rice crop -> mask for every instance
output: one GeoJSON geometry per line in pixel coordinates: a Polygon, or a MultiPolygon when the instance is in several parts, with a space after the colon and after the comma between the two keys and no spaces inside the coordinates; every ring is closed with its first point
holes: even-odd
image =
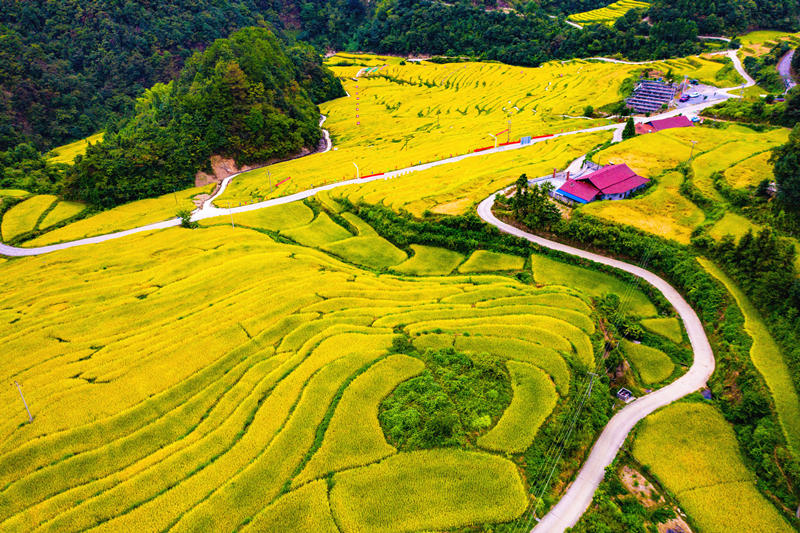
{"type": "Polygon", "coordinates": [[[751,187],[756,187],[763,180],[774,181],[773,167],[768,162],[772,151],[766,151],[759,154],[754,155],[726,169],[724,173],[724,176],[730,186],[741,189],[751,187]]]}
{"type": "Polygon", "coordinates": [[[23,246],[30,247],[42,246],[125,230],[148,224],[175,218],[178,210],[183,209],[194,209],[195,205],[191,200],[199,194],[209,192],[210,187],[188,189],[150,199],[141,200],[122,205],[56,229],[24,243],[23,246]]]}
{"type": "Polygon", "coordinates": [[[423,275],[445,275],[449,274],[464,260],[464,256],[457,252],[441,248],[419,245],[411,245],[414,255],[402,263],[393,267],[394,271],[404,274],[423,275]]]}
{"type": "Polygon", "coordinates": [[[640,196],[624,200],[610,200],[593,202],[579,208],[584,212],[613,222],[631,226],[685,244],[689,244],[692,231],[706,219],[702,210],[689,200],[680,194],[679,189],[684,176],[676,170],[665,174],[658,178],[649,191],[640,196]]]}
{"type": "MultiPolygon", "coordinates": [[[[257,210],[242,213],[238,213],[233,216],[234,224],[274,231],[284,231],[308,225],[314,219],[314,213],[308,206],[301,202],[292,202],[292,203],[269,207],[257,210]]],[[[230,222],[230,216],[222,216],[201,221],[202,225],[225,224],[230,222]]]]}
{"type": "Polygon", "coordinates": [[[651,317],[657,314],[655,307],[638,288],[611,275],[564,263],[551,259],[543,255],[533,254],[531,258],[533,273],[536,282],[545,285],[558,285],[577,288],[589,295],[596,297],[600,297],[606,294],[614,293],[620,296],[623,310],[639,317],[651,317]]]}
{"type": "Polygon", "coordinates": [[[470,273],[515,270],[521,270],[524,265],[524,258],[500,253],[482,250],[479,250],[472,253],[470,257],[458,268],[459,272],[464,273],[470,273]]]}
{"type": "Polygon", "coordinates": [[[0,197],[13,197],[15,198],[27,196],[30,194],[29,192],[21,189],[4,189],[0,188],[0,197]]]}
{"type": "Polygon", "coordinates": [[[283,231],[285,235],[306,246],[318,247],[353,237],[351,233],[331,219],[327,213],[322,212],[309,224],[294,229],[283,231]]]}
{"type": "Polygon", "coordinates": [[[747,297],[732,280],[711,262],[705,259],[698,259],[702,266],[722,283],[735,299],[745,319],[744,328],[753,341],[750,351],[750,357],[756,369],[760,372],[771,391],[776,410],[789,446],[796,458],[800,459],[800,399],[792,381],[790,373],[781,350],[775,342],[757,311],[747,297]]]}
{"type": "Polygon", "coordinates": [[[604,7],[580,13],[572,14],[567,17],[568,19],[581,24],[611,24],[617,19],[621,17],[631,9],[645,9],[649,8],[650,3],[637,0],[619,0],[604,7]]]}
{"type": "Polygon", "coordinates": [[[419,373],[424,369],[424,365],[420,360],[402,355],[394,355],[377,363],[363,374],[356,378],[347,389],[338,405],[327,429],[323,443],[300,474],[295,479],[295,484],[301,484],[305,481],[323,477],[329,473],[372,463],[395,453],[396,449],[387,443],[378,420],[378,405],[399,383],[419,373]]]}
{"type": "Polygon", "coordinates": [[[306,485],[283,496],[259,513],[241,531],[266,531],[278,533],[282,532],[289,533],[299,531],[312,531],[316,533],[338,533],[339,530],[331,515],[328,502],[328,489],[326,481],[320,480],[306,485]]]}
{"type": "Polygon", "coordinates": [[[527,506],[527,497],[516,467],[511,461],[493,455],[450,449],[439,449],[398,454],[376,464],[335,474],[330,497],[333,515],[344,530],[370,532],[427,530],[460,527],[478,523],[508,521],[522,514],[527,506]]]}
{"type": "Polygon", "coordinates": [[[489,450],[514,453],[521,453],[531,445],[541,425],[555,406],[557,397],[553,383],[547,375],[536,367],[523,363],[508,360],[507,365],[512,379],[513,395],[512,402],[492,429],[478,439],[478,445],[489,450]]]}
{"type": "Polygon", "coordinates": [[[100,132],[84,139],[60,146],[51,150],[46,155],[47,159],[53,163],[72,164],[76,156],[85,154],[89,144],[95,144],[101,142],[104,136],[104,132],[100,132]]]}
{"type": "Polygon", "coordinates": [[[46,229],[65,220],[77,215],[86,209],[86,205],[78,202],[64,201],[59,201],[51,211],[44,217],[39,225],[40,229],[46,229]]]}
{"type": "Polygon", "coordinates": [[[622,349],[626,356],[640,376],[643,384],[648,385],[659,383],[667,379],[673,373],[675,366],[671,359],[662,351],[648,346],[631,342],[623,339],[621,342],[622,349]]]}
{"type": "Polygon", "coordinates": [[[26,232],[34,230],[37,226],[39,220],[45,212],[58,198],[51,195],[36,195],[15,205],[4,214],[2,218],[2,237],[4,241],[8,241],[26,232]]]}
{"type": "Polygon", "coordinates": [[[633,447],[633,455],[642,465],[646,464],[704,531],[719,533],[735,530],[738,524],[751,531],[789,532],[793,530],[756,488],[754,478],[743,462],[733,430],[715,408],[708,404],[690,403],[678,403],[666,407],[642,420],[633,447]]]}
{"type": "MultiPolygon", "coordinates": [[[[6,351],[2,375],[20,381],[36,418],[34,424],[20,424],[27,416],[11,390],[0,407],[0,529],[94,530],[152,530],[280,529],[279,516],[297,517],[297,525],[323,531],[330,525],[325,477],[337,478],[389,463],[398,477],[380,490],[400,490],[411,498],[397,503],[392,528],[448,528],[513,519],[528,505],[516,467],[505,459],[472,452],[438,450],[417,469],[421,455],[398,454],[386,441],[374,413],[381,399],[400,381],[420,370],[422,361],[388,353],[399,332],[422,345],[425,338],[472,353],[488,353],[511,364],[531,364],[552,377],[552,402],[569,389],[570,373],[565,357],[591,361],[592,312],[575,288],[537,288],[505,275],[408,277],[365,270],[316,249],[277,242],[258,231],[222,223],[190,231],[178,227],[93,246],[0,263],[6,282],[0,295],[1,318],[15,325],[0,329],[0,339],[6,351]],[[453,490],[414,509],[423,494],[442,487],[453,490]],[[420,333],[441,328],[459,333],[420,333]],[[36,283],[37,293],[21,289],[36,283]],[[467,471],[469,480],[453,474],[467,471]]],[[[267,229],[311,221],[307,209],[280,209],[252,220],[253,228],[267,229]]],[[[362,221],[348,215],[347,224],[357,229],[357,237],[329,218],[324,224],[348,235],[347,240],[380,238],[362,221]]],[[[364,529],[387,527],[365,518],[364,529]]],[[[361,509],[351,509],[338,505],[358,521],[361,509]]],[[[532,431],[527,419],[521,434],[532,431]]]]}
{"type": "Polygon", "coordinates": [[[683,336],[681,326],[679,320],[675,317],[665,317],[663,318],[650,318],[641,320],[642,326],[647,330],[662,336],[677,344],[683,343],[683,336]]]}

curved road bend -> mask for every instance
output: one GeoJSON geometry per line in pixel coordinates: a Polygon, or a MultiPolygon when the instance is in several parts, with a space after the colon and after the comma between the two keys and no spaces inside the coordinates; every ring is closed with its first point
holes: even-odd
{"type": "Polygon", "coordinates": [[[795,53],[794,49],[787,52],[780,60],[777,66],[777,70],[784,81],[785,88],[785,92],[787,92],[793,88],[796,84],[791,75],[791,65],[792,59],[795,53]]]}
{"type": "Polygon", "coordinates": [[[640,267],[542,238],[513,227],[497,219],[491,211],[495,196],[494,194],[479,204],[478,214],[483,220],[505,232],[528,240],[536,244],[626,271],[646,281],[659,290],[677,311],[685,326],[694,354],[693,364],[687,373],[669,385],[635,400],[614,415],[597,440],[574,482],[556,505],[539,522],[532,530],[541,533],[557,533],[575,525],[590,504],[594,494],[604,476],[606,467],[612,462],[632,428],[647,415],[703,387],[715,368],[713,353],[700,321],[695,312],[677,291],[660,277],[640,267]]]}

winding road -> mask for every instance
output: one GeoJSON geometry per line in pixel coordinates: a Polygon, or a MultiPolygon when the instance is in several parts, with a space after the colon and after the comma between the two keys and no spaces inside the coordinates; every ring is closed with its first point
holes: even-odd
{"type": "Polygon", "coordinates": [[[785,54],[780,60],[777,66],[777,70],[784,81],[785,88],[785,92],[787,92],[793,88],[796,84],[791,75],[791,63],[796,49],[792,49],[785,54]]]}
{"type": "Polygon", "coordinates": [[[532,531],[543,533],[561,532],[575,525],[590,504],[594,494],[605,474],[605,468],[612,462],[632,428],[647,415],[703,387],[713,372],[715,365],[713,353],[699,318],[691,307],[675,289],[660,277],[640,267],[539,237],[507,224],[496,218],[492,212],[495,193],[478,205],[478,216],[504,232],[526,239],[538,245],[619,269],[632,274],[646,281],[662,293],[677,311],[685,326],[694,354],[693,363],[688,372],[672,383],[662,388],[635,400],[614,415],[597,440],[575,480],[557,504],[543,517],[532,531]]]}
{"type": "MultiPolygon", "coordinates": [[[[483,220],[505,232],[528,240],[538,245],[573,255],[628,272],[646,281],[662,293],[677,311],[683,322],[694,352],[694,361],[688,372],[676,381],[629,404],[614,415],[597,440],[575,480],[560,500],[539,522],[533,530],[542,533],[557,533],[575,524],[588,507],[608,465],[612,462],[631,429],[647,415],[702,387],[714,370],[715,362],[711,348],[700,321],[695,312],[675,289],[660,277],[640,267],[542,238],[506,224],[495,217],[491,210],[496,193],[479,204],[478,214],[483,220]]],[[[215,194],[193,213],[192,220],[199,220],[236,213],[240,213],[298,201],[312,196],[319,192],[350,185],[391,178],[475,157],[524,148],[539,142],[568,135],[609,130],[614,130],[614,141],[620,140],[624,124],[613,124],[556,134],[550,137],[533,140],[531,144],[523,145],[518,143],[478,152],[474,152],[410,167],[363,179],[353,179],[318,187],[287,196],[253,204],[227,209],[218,208],[212,204],[225,190],[235,175],[225,179],[215,194]]],[[[0,254],[8,256],[30,256],[112,240],[136,233],[164,229],[180,225],[180,220],[173,219],[120,232],[37,248],[21,248],[0,244],[0,254]]],[[[741,87],[719,90],[721,98],[670,111],[648,118],[641,117],[634,120],[641,122],[683,114],[693,114],[726,98],[735,97],[731,92],[741,87]]],[[[745,80],[745,87],[753,85],[754,81],[745,71],[734,51],[727,51],[735,68],[745,80]]],[[[323,130],[326,146],[318,154],[330,151],[331,145],[329,133],[323,130]]],[[[627,62],[605,58],[593,58],[622,64],[627,62]]],[[[580,166],[582,157],[574,161],[569,168],[580,166]]]]}

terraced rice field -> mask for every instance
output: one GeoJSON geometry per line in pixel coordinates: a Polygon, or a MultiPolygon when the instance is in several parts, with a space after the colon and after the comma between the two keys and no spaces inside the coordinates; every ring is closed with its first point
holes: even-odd
{"type": "Polygon", "coordinates": [[[195,209],[192,199],[198,194],[210,192],[211,187],[203,187],[184,190],[155,198],[142,200],[125,204],[78,221],[46,233],[32,240],[25,242],[22,246],[33,247],[80,239],[86,237],[110,233],[175,218],[178,209],[195,209]]]}
{"type": "Polygon", "coordinates": [[[85,154],[89,144],[95,144],[102,141],[105,133],[101,132],[84,139],[52,149],[47,155],[48,161],[55,163],[72,164],[76,156],[85,154]]]}
{"type": "Polygon", "coordinates": [[[640,196],[623,201],[599,201],[580,207],[584,212],[609,221],[631,226],[685,244],[689,244],[692,231],[705,220],[705,215],[700,208],[680,194],[679,189],[684,176],[676,170],[660,176],[647,192],[640,196]]]}
{"type": "Polygon", "coordinates": [[[650,3],[637,0],[619,0],[607,6],[589,11],[569,15],[567,19],[582,24],[611,24],[630,10],[633,9],[645,9],[649,8],[650,3]]]}
{"type": "Polygon", "coordinates": [[[755,188],[763,180],[774,181],[773,167],[768,161],[771,155],[772,151],[766,151],[748,158],[736,164],[731,166],[724,171],[724,176],[729,185],[734,188],[742,189],[750,187],[755,188]]]}
{"type": "Polygon", "coordinates": [[[42,220],[39,225],[39,229],[45,229],[64,221],[77,215],[86,209],[86,205],[79,202],[63,201],[59,201],[55,206],[42,220]]]}
{"type": "MultiPolygon", "coordinates": [[[[355,162],[362,177],[469,152],[494,143],[489,134],[496,134],[508,128],[509,111],[511,115],[511,134],[500,134],[501,141],[585,128],[606,123],[601,120],[576,119],[563,115],[580,115],[587,103],[597,107],[618,100],[619,87],[635,66],[576,61],[563,64],[554,62],[535,69],[488,63],[457,63],[441,65],[426,62],[403,65],[381,58],[386,66],[368,75],[352,79],[362,66],[336,67],[341,58],[335,56],[327,61],[341,77],[350,96],[321,105],[336,150],[271,166],[269,181],[263,169],[240,175],[216,204],[224,207],[229,200],[236,203],[284,195],[318,185],[356,177],[355,162]]],[[[563,147],[573,141],[558,140],[549,144],[544,151],[535,147],[523,150],[524,156],[504,154],[493,164],[460,163],[426,171],[425,176],[414,174],[386,182],[379,180],[354,193],[374,201],[384,199],[393,206],[411,205],[412,212],[420,213],[426,209],[462,213],[473,203],[500,187],[486,183],[486,176],[513,180],[523,171],[535,176],[548,173],[584,152],[577,142],[569,149],[563,147]],[[543,159],[553,160],[545,164],[537,164],[535,172],[524,169],[543,159]]],[[[694,76],[700,69],[716,74],[724,64],[704,59],[674,60],[662,66],[694,76]]],[[[361,56],[360,64],[374,62],[375,56],[361,56]]],[[[607,140],[608,133],[601,140],[593,140],[593,145],[607,140]]]]}
{"type": "Polygon", "coordinates": [[[657,349],[644,345],[624,340],[621,343],[624,354],[632,364],[634,368],[641,378],[643,384],[648,385],[659,383],[669,378],[673,372],[675,367],[671,359],[663,352],[657,349]]]}
{"type": "Polygon", "coordinates": [[[683,338],[682,329],[679,320],[675,317],[669,317],[667,318],[649,318],[641,321],[642,326],[647,330],[660,335],[668,339],[677,344],[683,343],[683,338]]]}
{"type": "Polygon", "coordinates": [[[756,488],[754,478],[743,462],[734,433],[721,414],[710,405],[694,403],[676,403],[645,418],[641,423],[633,447],[634,458],[650,469],[676,498],[682,507],[702,531],[712,533],[726,533],[732,531],[768,531],[778,533],[795,531],[756,488]]]}
{"type": "Polygon", "coordinates": [[[21,202],[5,212],[2,218],[2,237],[4,241],[9,241],[24,233],[34,230],[43,214],[50,208],[57,199],[57,197],[50,195],[36,195],[21,202]]]}
{"type": "Polygon", "coordinates": [[[464,273],[521,270],[525,262],[524,258],[510,255],[487,251],[480,250],[474,252],[459,268],[459,272],[464,273]]]}
{"type": "Polygon", "coordinates": [[[717,267],[711,262],[705,259],[699,259],[702,267],[724,284],[735,300],[745,318],[744,328],[753,341],[750,351],[750,357],[756,369],[760,372],[771,391],[776,410],[788,443],[796,458],[800,459],[800,397],[792,382],[791,375],[781,352],[758,313],[744,293],[717,267]]]}
{"type": "MultiPolygon", "coordinates": [[[[396,385],[424,370],[423,360],[390,352],[397,335],[405,334],[416,344],[434,336],[466,353],[486,354],[507,363],[516,397],[494,426],[485,429],[485,449],[519,451],[531,444],[556,402],[569,393],[570,364],[594,365],[593,320],[587,298],[569,284],[537,287],[498,275],[410,277],[377,273],[352,265],[361,261],[357,246],[337,250],[350,264],[310,247],[277,243],[262,232],[267,230],[311,238],[322,248],[343,240],[378,239],[370,227],[351,215],[344,216],[349,229],[299,203],[242,216],[235,230],[225,221],[192,231],[176,228],[94,245],[91,255],[80,249],[3,262],[2,322],[15,324],[0,330],[6,356],[2,379],[20,381],[35,418],[29,425],[15,390],[0,391],[0,529],[96,530],[283,530],[288,525],[322,531],[365,531],[446,529],[513,520],[527,508],[526,482],[512,460],[483,450],[439,449],[400,453],[387,442],[377,419],[378,404],[396,385]]],[[[443,252],[431,250],[417,262],[420,272],[454,264],[443,252]]]]}
{"type": "Polygon", "coordinates": [[[532,255],[531,262],[534,278],[537,283],[548,285],[562,285],[568,287],[574,287],[593,297],[600,297],[612,293],[617,294],[621,300],[621,309],[626,312],[639,317],[654,317],[657,313],[655,307],[637,287],[635,283],[628,283],[608,274],[560,262],[541,255],[532,255]]]}

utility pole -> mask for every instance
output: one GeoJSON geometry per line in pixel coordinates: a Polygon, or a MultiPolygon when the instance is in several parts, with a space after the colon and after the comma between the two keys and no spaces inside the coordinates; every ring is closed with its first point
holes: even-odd
{"type": "Polygon", "coordinates": [[[33,419],[27,403],[22,393],[20,384],[16,381],[13,382],[16,386],[20,395],[26,410],[29,418],[29,423],[32,423],[33,419]]]}
{"type": "Polygon", "coordinates": [[[693,159],[693,154],[694,148],[697,142],[696,140],[690,140],[690,141],[692,144],[690,155],[690,159],[688,160],[692,161],[693,159]]]}
{"type": "Polygon", "coordinates": [[[271,191],[271,173],[268,169],[267,173],[268,181],[268,186],[271,191]]]}
{"type": "Polygon", "coordinates": [[[492,134],[487,134],[494,139],[494,148],[497,148],[498,144],[498,141],[496,136],[492,134]]]}
{"type": "Polygon", "coordinates": [[[232,214],[231,206],[231,202],[229,200],[228,202],[228,206],[231,223],[233,229],[235,229],[234,222],[232,214]]]}
{"type": "Polygon", "coordinates": [[[355,162],[353,162],[354,167],[356,168],[357,174],[357,179],[360,179],[360,172],[359,168],[355,162]]]}

